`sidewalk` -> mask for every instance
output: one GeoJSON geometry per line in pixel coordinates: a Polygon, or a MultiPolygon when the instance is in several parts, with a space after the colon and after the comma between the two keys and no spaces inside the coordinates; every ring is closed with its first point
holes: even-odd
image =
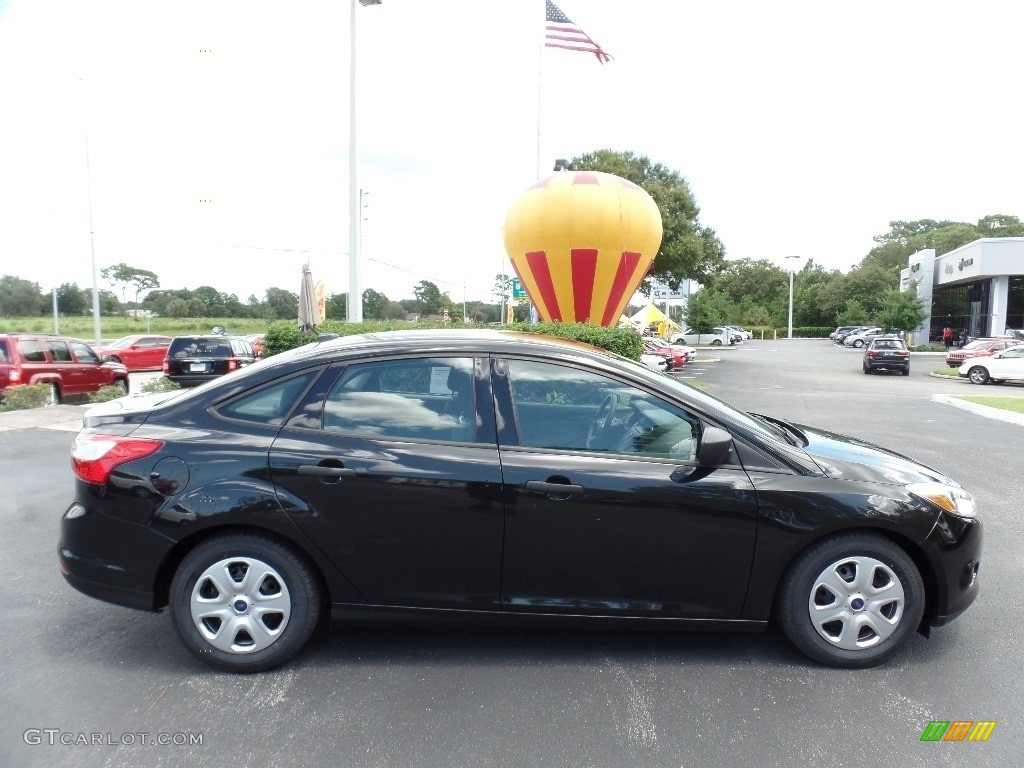
{"type": "Polygon", "coordinates": [[[82,428],[82,417],[87,406],[69,405],[59,405],[51,407],[29,409],[0,413],[0,432],[37,428],[41,428],[77,432],[82,428]]]}

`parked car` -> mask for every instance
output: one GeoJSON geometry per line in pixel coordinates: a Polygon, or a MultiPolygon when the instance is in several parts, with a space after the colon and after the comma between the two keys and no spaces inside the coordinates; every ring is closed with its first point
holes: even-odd
{"type": "Polygon", "coordinates": [[[695,345],[705,345],[709,344],[714,346],[727,345],[733,344],[733,337],[731,332],[721,327],[714,327],[711,333],[700,334],[689,327],[682,332],[673,334],[669,337],[669,341],[674,344],[681,344],[690,346],[695,345]]]}
{"type": "Polygon", "coordinates": [[[967,360],[979,357],[989,356],[1013,346],[1024,343],[1020,340],[1003,338],[984,338],[971,341],[961,349],[948,349],[946,357],[947,367],[958,368],[967,360]]]}
{"type": "Polygon", "coordinates": [[[129,371],[150,370],[160,370],[172,338],[167,336],[139,335],[132,335],[123,337],[108,345],[94,347],[94,351],[102,358],[107,358],[114,363],[122,363],[129,371]]]}
{"type": "Polygon", "coordinates": [[[837,332],[833,340],[838,344],[842,345],[848,336],[854,334],[869,330],[873,327],[871,326],[856,326],[844,332],[837,332]]]}
{"type": "Polygon", "coordinates": [[[863,326],[839,326],[836,330],[829,334],[829,338],[841,344],[842,339],[837,339],[838,336],[844,336],[849,333],[862,327],[863,326]]]}
{"type": "Polygon", "coordinates": [[[78,339],[66,337],[29,334],[0,334],[0,394],[11,386],[44,384],[49,385],[47,404],[71,403],[84,400],[104,386],[116,386],[128,395],[129,383],[127,368],[119,363],[104,362],[89,345],[78,339]]]}
{"type": "Polygon", "coordinates": [[[264,344],[265,334],[252,334],[245,337],[245,338],[250,344],[256,357],[258,358],[262,358],[264,353],[264,344]]]}
{"type": "Polygon", "coordinates": [[[870,374],[881,370],[901,372],[905,377],[910,375],[910,354],[904,342],[897,338],[874,338],[865,349],[862,366],[864,374],[870,374]]]}
{"type": "Polygon", "coordinates": [[[883,334],[883,329],[879,327],[872,327],[858,330],[849,334],[845,335],[842,342],[844,346],[851,346],[855,348],[861,348],[871,341],[870,337],[878,336],[883,334]]]}
{"type": "Polygon", "coordinates": [[[59,564],[68,583],[94,597],[150,611],[166,608],[184,645],[199,660],[224,670],[255,671],[276,667],[300,651],[325,612],[337,620],[476,621],[518,626],[538,621],[567,625],[760,630],[774,619],[799,650],[823,664],[848,667],[875,666],[899,651],[920,627],[940,626],[962,613],[977,596],[982,530],[971,496],[951,478],[910,459],[856,440],[771,417],[744,413],[697,389],[602,350],[531,334],[470,330],[417,330],[344,337],[291,350],[197,389],[124,400],[87,411],[72,454],[76,493],[60,524],[59,564]]]}
{"type": "Polygon", "coordinates": [[[668,357],[671,363],[669,370],[676,370],[681,368],[688,362],[689,356],[686,351],[686,347],[668,344],[661,339],[653,338],[642,338],[644,352],[648,354],[653,354],[664,355],[668,357]]]}
{"type": "Polygon", "coordinates": [[[1002,383],[1006,380],[1024,380],[1024,345],[1018,344],[988,356],[975,357],[967,360],[958,368],[958,372],[961,377],[966,377],[974,384],[1002,383]]]}
{"type": "Polygon", "coordinates": [[[179,336],[172,340],[163,363],[163,373],[168,378],[183,387],[192,387],[248,366],[257,360],[251,345],[242,337],[215,335],[179,336]]]}
{"type": "Polygon", "coordinates": [[[735,326],[724,326],[722,327],[730,333],[731,342],[734,344],[742,343],[746,337],[745,333],[735,326]]]}
{"type": "Polygon", "coordinates": [[[672,362],[670,356],[666,354],[649,353],[645,352],[641,354],[641,362],[648,368],[654,371],[664,373],[672,369],[672,362]]]}

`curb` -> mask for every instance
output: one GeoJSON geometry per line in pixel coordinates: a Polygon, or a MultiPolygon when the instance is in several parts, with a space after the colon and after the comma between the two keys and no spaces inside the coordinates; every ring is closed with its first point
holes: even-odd
{"type": "Polygon", "coordinates": [[[988,418],[1024,426],[1024,414],[1012,412],[963,400],[955,396],[936,394],[931,397],[932,401],[949,405],[988,418]]]}

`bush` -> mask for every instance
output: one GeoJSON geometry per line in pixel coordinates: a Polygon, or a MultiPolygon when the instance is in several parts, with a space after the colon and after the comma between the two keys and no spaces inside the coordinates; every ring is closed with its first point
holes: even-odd
{"type": "Polygon", "coordinates": [[[139,393],[156,393],[180,389],[180,385],[165,376],[150,381],[140,386],[139,393]]]}
{"type": "MultiPolygon", "coordinates": [[[[806,327],[793,327],[793,338],[828,338],[830,334],[835,331],[835,326],[810,326],[806,327]]],[[[781,328],[776,328],[775,331],[779,338],[787,338],[789,331],[788,326],[781,328]]]]}
{"type": "MultiPolygon", "coordinates": [[[[438,322],[368,321],[361,323],[349,323],[341,321],[325,321],[312,333],[300,333],[296,323],[289,321],[282,321],[270,325],[264,340],[264,356],[267,357],[313,341],[322,333],[335,333],[341,336],[397,330],[421,330],[453,327],[438,322]]],[[[502,327],[507,330],[545,334],[590,344],[634,360],[640,360],[642,343],[638,334],[630,329],[606,328],[584,324],[560,323],[546,323],[532,324],[521,323],[502,327]]],[[[494,330],[487,326],[467,326],[471,329],[494,330]]],[[[460,328],[467,328],[459,323],[460,328]]]]}
{"type": "Polygon", "coordinates": [[[42,407],[46,404],[50,390],[50,384],[37,384],[35,385],[16,385],[5,390],[0,406],[0,410],[9,411],[42,407]]]}
{"type": "Polygon", "coordinates": [[[101,403],[111,401],[122,397],[126,395],[125,391],[119,387],[111,385],[102,387],[90,395],[88,399],[90,403],[101,403]]]}
{"type": "Polygon", "coordinates": [[[948,352],[947,348],[943,345],[927,344],[921,344],[919,345],[913,345],[908,347],[909,351],[920,352],[948,352]]]}

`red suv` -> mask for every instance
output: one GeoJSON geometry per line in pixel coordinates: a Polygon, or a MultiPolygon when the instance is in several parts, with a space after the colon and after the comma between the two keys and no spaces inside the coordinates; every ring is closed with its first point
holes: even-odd
{"type": "Polygon", "coordinates": [[[959,350],[951,350],[947,353],[946,362],[948,367],[959,368],[967,359],[984,356],[990,356],[1011,346],[1015,346],[1024,343],[1024,341],[1015,339],[997,338],[985,338],[972,341],[959,350]]]}
{"type": "Polygon", "coordinates": [[[65,337],[24,334],[0,334],[0,393],[10,387],[20,385],[48,384],[50,388],[48,404],[83,400],[104,386],[116,386],[128,393],[128,371],[123,365],[111,362],[103,362],[93,349],[80,340],[65,337]]]}

